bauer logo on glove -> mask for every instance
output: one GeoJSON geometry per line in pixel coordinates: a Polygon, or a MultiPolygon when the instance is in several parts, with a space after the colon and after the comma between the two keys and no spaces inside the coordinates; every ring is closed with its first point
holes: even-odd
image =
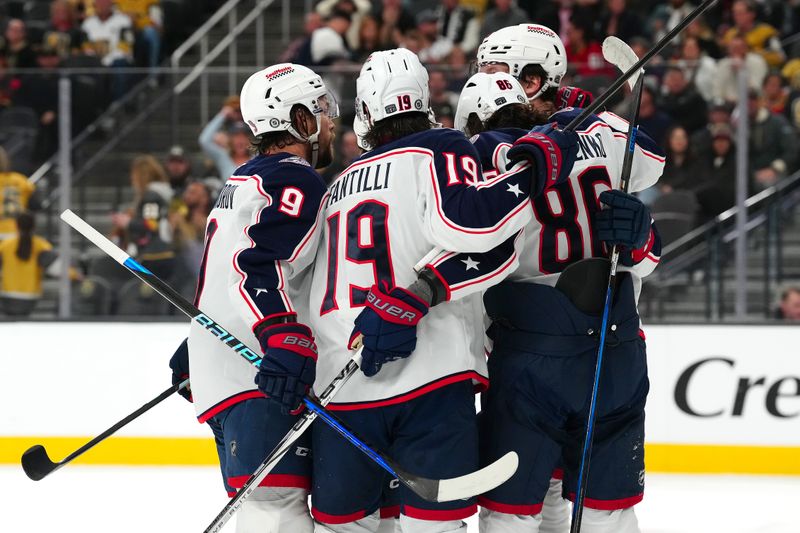
{"type": "Polygon", "coordinates": [[[382,315],[384,320],[402,324],[407,323],[411,325],[417,324],[424,314],[415,309],[411,310],[406,307],[401,307],[393,302],[391,297],[385,294],[378,295],[374,292],[370,291],[367,296],[367,301],[369,306],[382,315]]]}

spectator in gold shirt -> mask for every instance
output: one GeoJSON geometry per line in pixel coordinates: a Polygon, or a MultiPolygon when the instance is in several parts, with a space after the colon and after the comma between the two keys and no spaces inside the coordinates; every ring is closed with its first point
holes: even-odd
{"type": "Polygon", "coordinates": [[[22,317],[28,316],[33,310],[42,293],[42,279],[48,267],[53,267],[57,257],[53,251],[52,246],[47,240],[33,234],[34,226],[34,216],[27,212],[22,212],[17,218],[18,234],[0,243],[0,305],[4,314],[9,316],[22,317]]]}
{"type": "Polygon", "coordinates": [[[4,149],[0,146],[0,241],[16,235],[16,227],[15,218],[22,212],[28,209],[31,198],[35,190],[35,186],[22,174],[10,171],[9,159],[4,149]]]}
{"type": "MultiPolygon", "coordinates": [[[[159,65],[162,38],[163,20],[163,14],[159,0],[116,0],[117,9],[130,17],[133,23],[135,32],[135,48],[141,48],[148,67],[155,67],[159,65]]],[[[134,54],[139,57],[138,53],[134,54]]]]}
{"type": "Polygon", "coordinates": [[[778,30],[769,24],[757,21],[756,3],[752,0],[736,0],[732,7],[732,14],[735,25],[725,33],[722,40],[723,44],[727,45],[732,38],[736,36],[743,37],[752,51],[762,56],[771,69],[781,67],[786,58],[780,42],[780,38],[778,30]]]}

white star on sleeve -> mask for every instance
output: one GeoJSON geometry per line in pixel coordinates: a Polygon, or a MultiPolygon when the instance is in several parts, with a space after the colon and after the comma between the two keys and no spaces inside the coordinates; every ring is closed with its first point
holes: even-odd
{"type": "Polygon", "coordinates": [[[255,296],[258,297],[262,292],[266,294],[269,291],[265,288],[256,288],[255,291],[255,296]]]}
{"type": "Polygon", "coordinates": [[[508,187],[507,192],[511,192],[512,193],[517,197],[523,193],[520,189],[518,184],[508,184],[508,187]]]}
{"type": "Polygon", "coordinates": [[[479,270],[478,266],[480,263],[476,261],[474,261],[471,257],[467,256],[466,260],[461,260],[466,266],[467,271],[471,269],[479,270]]]}

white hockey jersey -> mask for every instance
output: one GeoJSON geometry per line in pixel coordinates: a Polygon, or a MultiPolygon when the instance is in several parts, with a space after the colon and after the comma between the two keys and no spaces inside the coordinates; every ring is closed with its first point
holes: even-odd
{"type": "MultiPolygon", "coordinates": [[[[547,191],[532,202],[533,218],[526,227],[519,268],[508,277],[512,280],[533,282],[555,286],[560,272],[570,264],[585,258],[607,256],[608,251],[593,232],[594,214],[603,207],[598,198],[601,192],[612,189],[619,189],[624,155],[627,149],[627,121],[612,113],[606,112],[589,119],[576,130],[579,138],[578,158],[567,181],[547,191]]],[[[663,150],[642,131],[637,136],[628,192],[641,191],[655,184],[663,172],[665,157],[663,150]]],[[[660,241],[656,230],[651,230],[650,238],[644,248],[632,252],[635,265],[631,267],[620,267],[620,270],[630,270],[638,280],[651,273],[657,266],[660,254],[660,241]]],[[[555,114],[553,118],[563,127],[582,110],[569,109],[555,114]]]]}
{"type": "MultiPolygon", "coordinates": [[[[307,290],[299,290],[316,253],[319,234],[315,229],[320,221],[320,208],[327,190],[322,178],[305,160],[287,153],[268,156],[259,155],[236,170],[235,175],[229,178],[208,218],[205,247],[195,300],[195,305],[215,319],[257,354],[262,354],[254,330],[265,320],[297,313],[299,321],[307,323],[307,290]]],[[[254,383],[256,368],[219,340],[220,332],[212,331],[193,320],[189,337],[189,358],[192,393],[198,419],[203,422],[231,405],[248,398],[263,397],[254,383]]]]}
{"type": "MultiPolygon", "coordinates": [[[[578,157],[567,181],[547,191],[531,201],[533,217],[520,235],[483,254],[457,254],[445,251],[428,263],[444,282],[453,299],[484,291],[505,277],[512,280],[555,285],[559,275],[568,265],[585,258],[607,256],[606,246],[598,240],[592,229],[594,212],[602,208],[598,197],[603,191],[619,187],[624,154],[627,149],[627,121],[612,113],[606,112],[590,118],[576,130],[579,136],[578,157]],[[462,265],[467,259],[474,268],[465,270],[462,265]]],[[[665,156],[660,147],[643,132],[638,132],[629,187],[630,192],[640,191],[654,184],[663,172],[665,156]]],[[[505,154],[515,140],[525,132],[517,129],[502,129],[482,133],[472,139],[486,170],[485,177],[491,181],[494,176],[505,171],[505,154]]],[[[633,272],[638,294],[641,279],[651,273],[658,264],[660,253],[660,239],[655,226],[644,248],[632,252],[634,265],[630,267],[620,265],[619,270],[633,272]]],[[[563,127],[582,110],[568,109],[555,114],[553,118],[563,127]]]]}
{"type": "MultiPolygon", "coordinates": [[[[318,394],[344,366],[351,356],[347,346],[354,320],[363,309],[367,292],[373,284],[386,282],[390,286],[408,286],[417,279],[412,267],[435,247],[483,252],[512,237],[529,221],[530,170],[527,164],[488,183],[482,183],[477,151],[461,133],[451,129],[437,129],[414,134],[380,147],[354,162],[331,184],[324,208],[323,238],[317,255],[311,289],[311,323],[319,350],[316,387],[318,394]]],[[[409,358],[384,365],[380,373],[369,379],[359,372],[334,398],[331,409],[356,409],[401,402],[444,385],[464,380],[486,383],[486,368],[482,350],[483,332],[472,326],[481,319],[482,303],[478,294],[432,308],[417,328],[417,348],[409,358]]]]}

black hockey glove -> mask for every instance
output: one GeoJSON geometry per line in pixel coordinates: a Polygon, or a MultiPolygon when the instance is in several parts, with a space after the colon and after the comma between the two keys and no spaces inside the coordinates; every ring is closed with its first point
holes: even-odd
{"type": "Polygon", "coordinates": [[[507,153],[508,160],[513,163],[523,160],[530,162],[533,168],[532,196],[537,196],[547,189],[567,180],[576,159],[578,138],[576,132],[556,129],[555,124],[534,127],[527,135],[518,139],[507,153]]]}
{"type": "Polygon", "coordinates": [[[361,370],[368,377],[376,375],[384,363],[410,356],[416,346],[418,322],[428,313],[430,305],[406,289],[395,287],[391,289],[384,283],[383,290],[377,285],[373,285],[367,297],[366,307],[355,320],[355,326],[351,334],[349,348],[353,349],[353,344],[359,336],[363,336],[363,345],[361,370]]]}
{"type": "Polygon", "coordinates": [[[595,214],[595,227],[599,239],[610,245],[617,245],[623,247],[620,256],[622,263],[628,266],[632,266],[631,251],[645,247],[650,237],[651,229],[651,217],[649,209],[637,197],[619,190],[603,191],[599,197],[600,202],[608,206],[595,214]]]}
{"type": "MultiPolygon", "coordinates": [[[[184,339],[172,356],[169,362],[169,365],[172,371],[172,384],[175,385],[189,378],[188,340],[184,339]]],[[[180,395],[190,402],[193,402],[191,391],[188,386],[177,391],[180,395]]]]}
{"type": "Polygon", "coordinates": [[[283,414],[299,414],[303,409],[302,399],[314,384],[316,373],[317,349],[311,331],[307,326],[297,323],[284,323],[265,328],[259,332],[259,339],[264,356],[261,362],[255,380],[258,387],[269,399],[280,404],[283,414]]]}

